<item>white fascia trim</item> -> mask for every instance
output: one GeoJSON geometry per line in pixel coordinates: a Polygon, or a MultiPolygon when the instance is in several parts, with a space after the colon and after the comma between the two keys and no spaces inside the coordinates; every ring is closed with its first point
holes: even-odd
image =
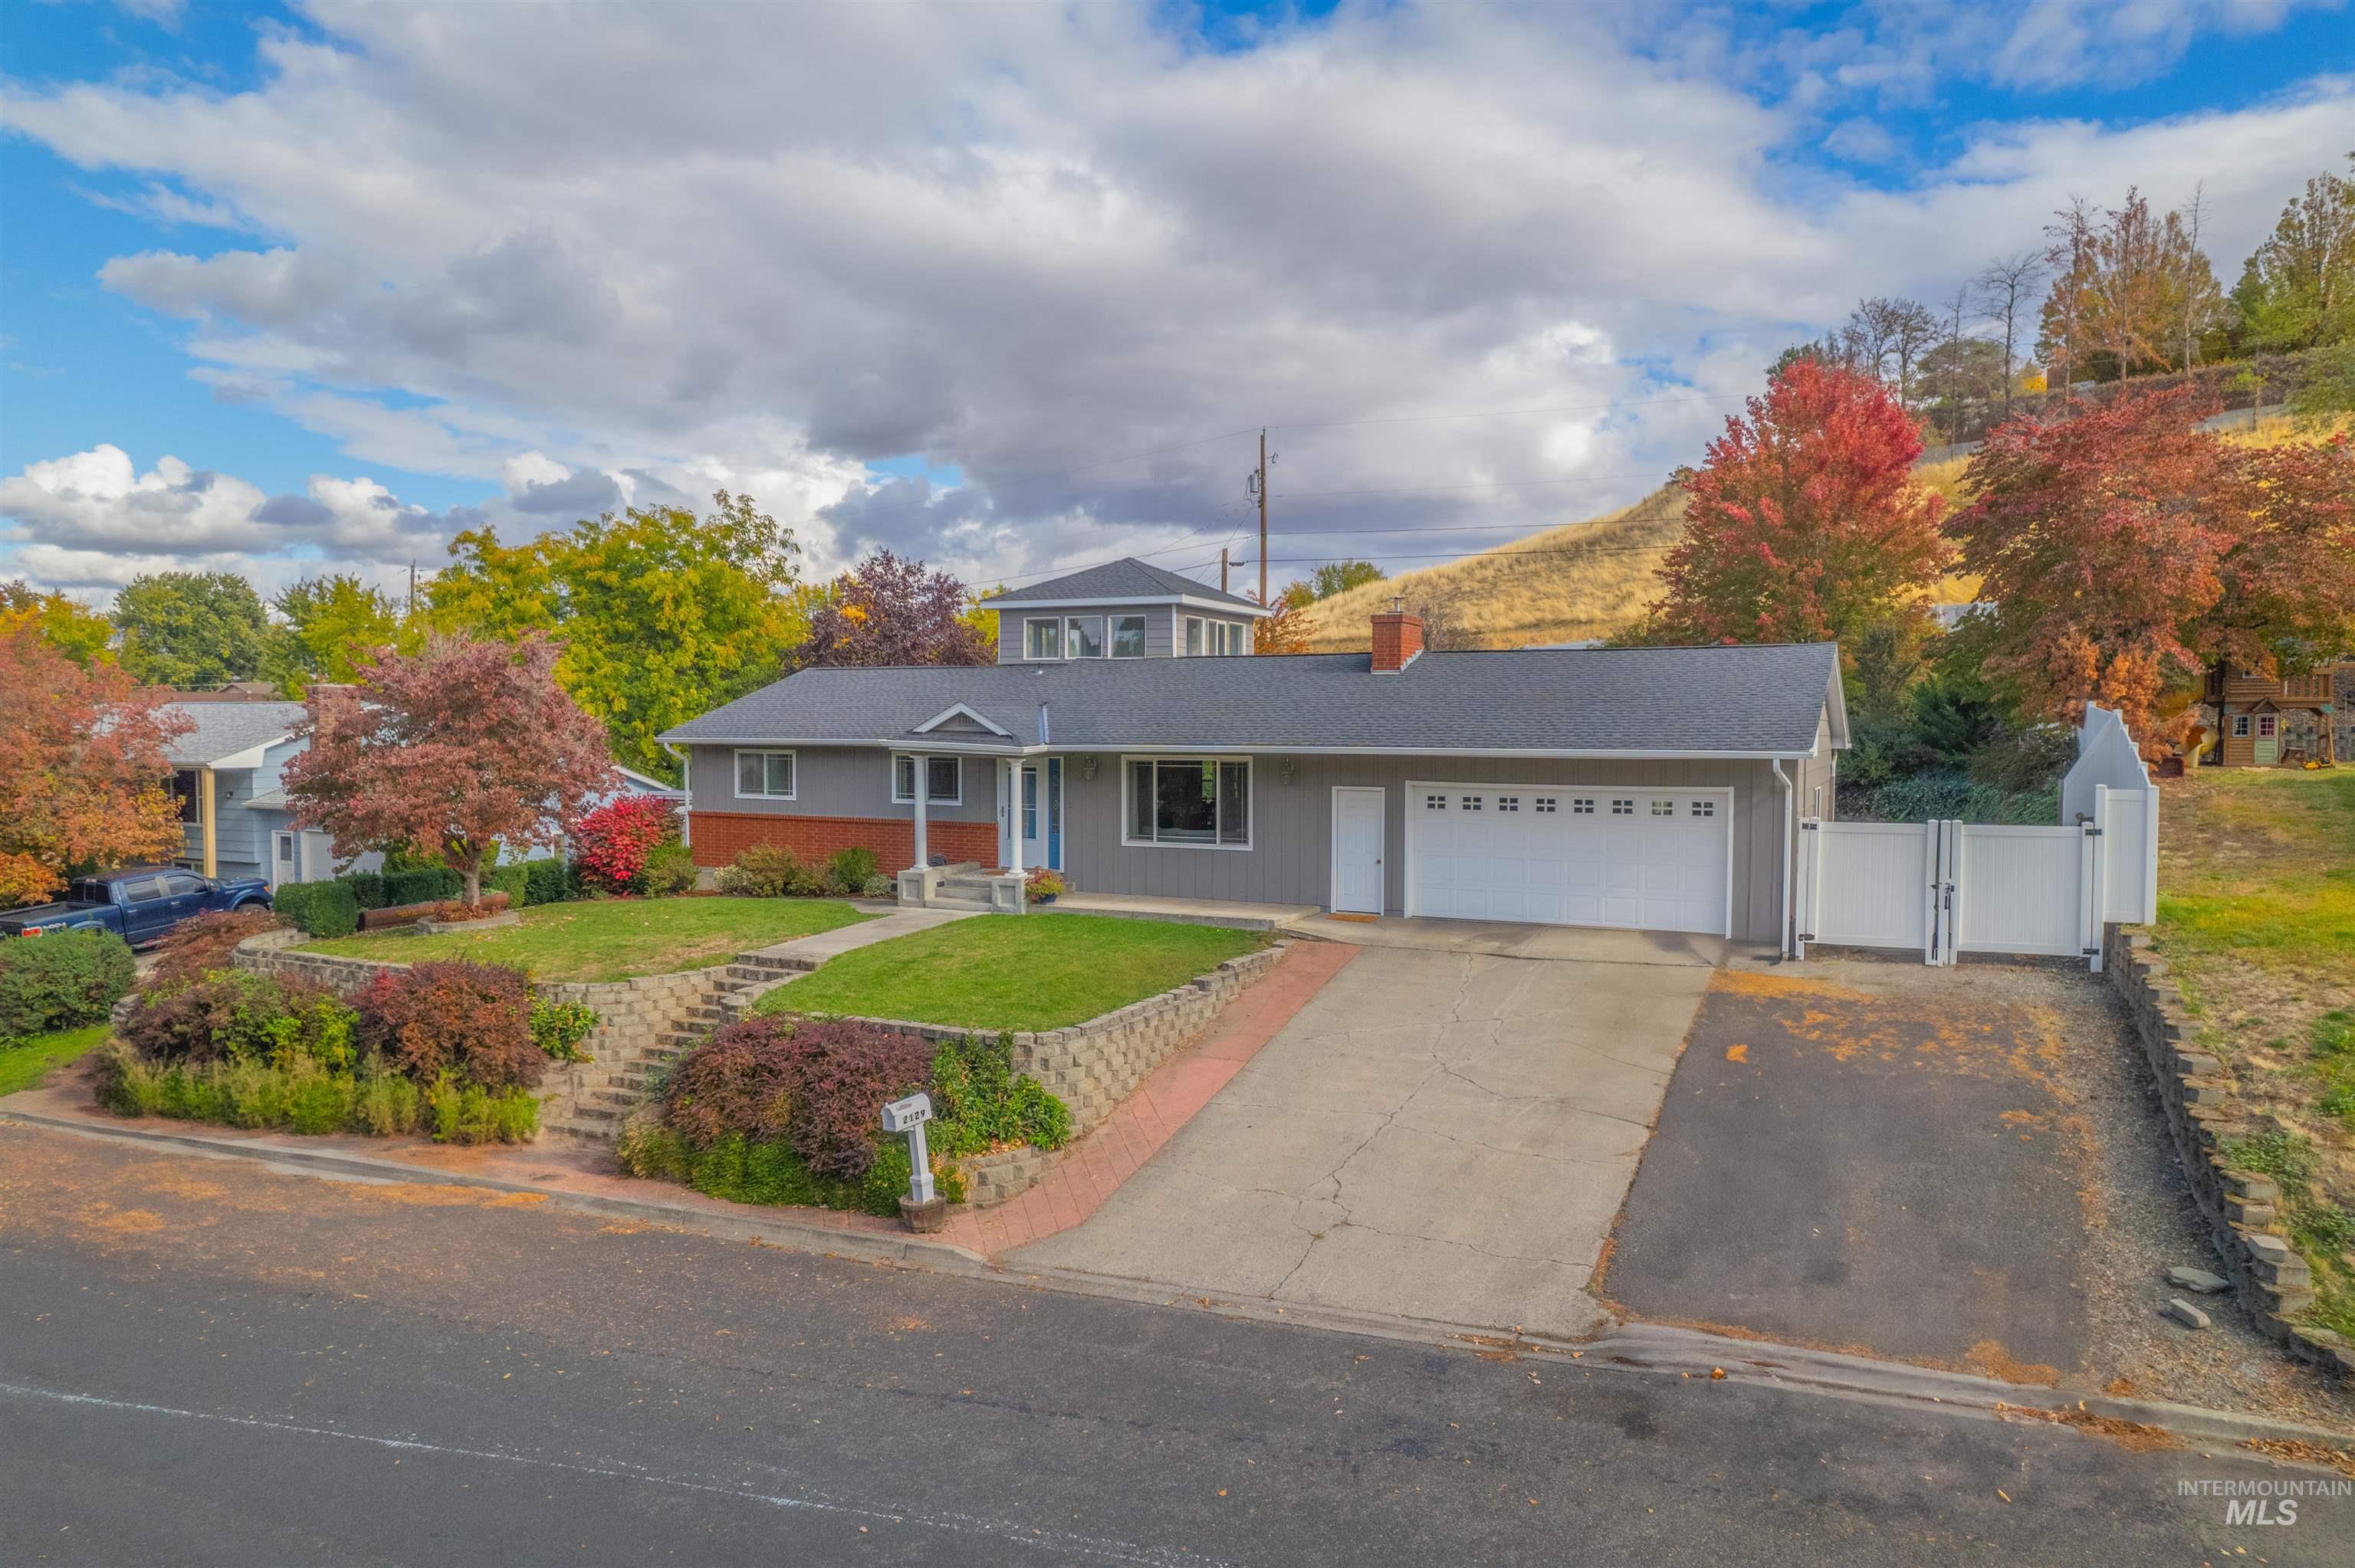
{"type": "Polygon", "coordinates": [[[1207,599],[1189,595],[1155,595],[1077,599],[1060,599],[1043,600],[996,599],[981,601],[981,608],[996,611],[1056,610],[1078,608],[1103,609],[1177,604],[1217,613],[1253,618],[1266,618],[1273,612],[1254,604],[1207,599]]]}
{"type": "MultiPolygon", "coordinates": [[[[1828,729],[1834,749],[1848,749],[1851,744],[1844,694],[1844,683],[1836,656],[1832,672],[1828,680],[1827,697],[1828,729]]],[[[1811,747],[1807,755],[1812,758],[1815,750],[1811,747]]]]}
{"type": "Polygon", "coordinates": [[[265,753],[272,747],[291,739],[291,736],[282,735],[272,739],[210,761],[178,765],[192,768],[210,768],[215,771],[254,768],[262,766],[265,753]]]}
{"type": "Polygon", "coordinates": [[[927,734],[947,720],[960,715],[969,719],[999,736],[1009,740],[1013,738],[1010,732],[965,704],[958,703],[915,727],[913,733],[927,734]]]}
{"type": "Polygon", "coordinates": [[[995,746],[986,744],[928,743],[920,747],[904,739],[719,737],[696,737],[677,744],[713,747],[877,748],[898,751],[961,752],[998,757],[1087,754],[1112,752],[1163,756],[1318,756],[1480,757],[1575,759],[1769,761],[1797,757],[1817,758],[1816,747],[1764,751],[1540,748],[1503,748],[1453,746],[1433,747],[1313,747],[1276,742],[1246,745],[1155,744],[1114,741],[995,746]]]}

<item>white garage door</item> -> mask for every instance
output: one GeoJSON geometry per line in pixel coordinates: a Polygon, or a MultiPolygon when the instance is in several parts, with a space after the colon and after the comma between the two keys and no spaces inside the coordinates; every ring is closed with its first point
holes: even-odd
{"type": "Polygon", "coordinates": [[[1729,916],[1731,791],[1533,787],[1518,785],[1413,783],[1406,795],[1409,915],[1727,934],[1729,916]]]}

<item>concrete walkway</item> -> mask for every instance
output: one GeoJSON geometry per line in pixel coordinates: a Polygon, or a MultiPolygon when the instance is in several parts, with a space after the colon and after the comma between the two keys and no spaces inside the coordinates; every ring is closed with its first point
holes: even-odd
{"type": "Polygon", "coordinates": [[[1611,963],[1655,964],[1714,969],[1746,948],[1745,945],[1710,935],[1425,917],[1369,919],[1312,911],[1285,921],[1281,928],[1288,934],[1374,948],[1407,948],[1520,958],[1611,963]]]}
{"type": "Polygon", "coordinates": [[[1418,947],[1361,953],[1087,1222],[1005,1255],[1012,1263],[1153,1280],[1187,1290],[1564,1335],[1593,1331],[1607,1316],[1586,1288],[1654,1122],[1680,1045],[1712,972],[1701,964],[1526,959],[1418,947]]]}
{"type": "Polygon", "coordinates": [[[811,963],[814,968],[851,950],[971,917],[981,911],[914,908],[899,910],[878,918],[790,939],[758,950],[760,955],[811,963]]]}
{"type": "Polygon", "coordinates": [[[1246,930],[1274,930],[1297,918],[1316,913],[1316,906],[1264,904],[1135,895],[1070,892],[1060,895],[1054,905],[1034,906],[1031,913],[1076,913],[1220,927],[1246,930]]]}

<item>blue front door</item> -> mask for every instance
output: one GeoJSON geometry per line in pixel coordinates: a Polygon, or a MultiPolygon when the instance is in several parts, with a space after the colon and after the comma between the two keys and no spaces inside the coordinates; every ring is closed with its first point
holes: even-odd
{"type": "Polygon", "coordinates": [[[1062,867],[1062,853],[1061,824],[1063,798],[1062,791],[1062,770],[1060,758],[1050,758],[1047,762],[1048,822],[1049,845],[1047,864],[1059,872],[1062,867]]]}

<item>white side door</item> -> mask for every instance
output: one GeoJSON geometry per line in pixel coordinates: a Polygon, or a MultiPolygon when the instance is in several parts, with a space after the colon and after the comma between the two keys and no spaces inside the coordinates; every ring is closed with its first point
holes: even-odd
{"type": "Polygon", "coordinates": [[[1380,915],[1384,905],[1383,859],[1387,792],[1381,788],[1336,787],[1332,792],[1333,832],[1331,906],[1335,911],[1380,915]]]}

